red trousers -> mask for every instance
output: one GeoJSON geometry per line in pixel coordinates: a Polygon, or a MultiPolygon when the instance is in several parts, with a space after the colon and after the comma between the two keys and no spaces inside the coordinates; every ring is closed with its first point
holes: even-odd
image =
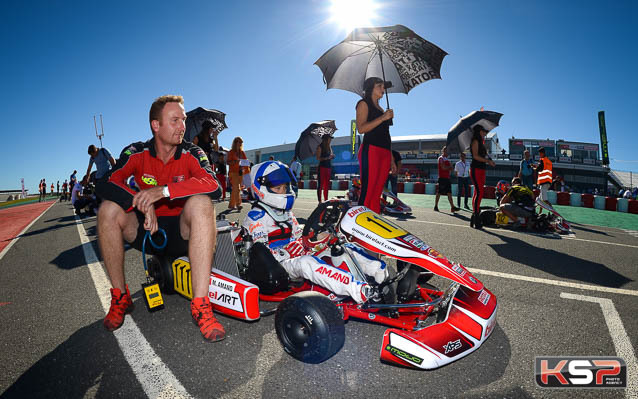
{"type": "Polygon", "coordinates": [[[486,169],[475,168],[471,168],[470,174],[474,187],[474,193],[472,198],[473,212],[477,214],[480,213],[480,204],[484,194],[484,187],[486,176],[486,169]]]}
{"type": "Polygon", "coordinates": [[[388,149],[372,145],[364,145],[360,148],[359,157],[361,181],[361,193],[359,199],[359,205],[363,205],[377,213],[381,213],[380,200],[383,189],[388,177],[391,165],[392,152],[388,149]]]}
{"type": "Polygon", "coordinates": [[[324,197],[324,201],[327,201],[328,197],[328,192],[330,188],[331,183],[330,179],[331,175],[331,167],[319,167],[319,183],[317,187],[317,193],[318,201],[321,202],[321,193],[323,190],[324,197]]]}

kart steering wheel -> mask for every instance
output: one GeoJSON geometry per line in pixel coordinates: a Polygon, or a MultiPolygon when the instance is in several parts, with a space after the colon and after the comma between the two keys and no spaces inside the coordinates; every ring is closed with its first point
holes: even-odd
{"type": "Polygon", "coordinates": [[[348,208],[348,201],[342,201],[334,200],[324,202],[318,205],[316,209],[311,214],[307,220],[302,233],[304,237],[311,237],[318,236],[321,232],[328,231],[338,223],[343,212],[345,212],[348,208]]]}

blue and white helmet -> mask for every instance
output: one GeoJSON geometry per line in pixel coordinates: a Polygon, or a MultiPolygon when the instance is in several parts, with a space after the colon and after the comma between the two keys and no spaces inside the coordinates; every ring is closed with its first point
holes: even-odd
{"type": "Polygon", "coordinates": [[[296,179],[286,164],[276,161],[266,161],[253,166],[250,173],[251,179],[251,188],[254,195],[257,200],[273,208],[281,210],[288,210],[292,209],[296,196],[291,187],[297,185],[296,179]],[[281,194],[274,193],[271,188],[282,184],[286,184],[286,194],[281,194]]]}

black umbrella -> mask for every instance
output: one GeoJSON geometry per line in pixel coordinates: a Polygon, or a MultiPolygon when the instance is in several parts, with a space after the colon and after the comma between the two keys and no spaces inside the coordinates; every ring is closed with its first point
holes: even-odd
{"type": "Polygon", "coordinates": [[[446,145],[449,153],[458,153],[466,151],[469,147],[471,143],[473,132],[473,127],[479,124],[488,132],[497,127],[503,114],[497,112],[480,110],[482,111],[474,111],[459,120],[448,132],[446,145]]]}
{"type": "Polygon", "coordinates": [[[301,161],[314,156],[317,148],[321,142],[324,135],[328,135],[332,136],[337,129],[334,120],[326,120],[310,124],[301,134],[295,146],[295,156],[301,161]]]}
{"type": "Polygon", "coordinates": [[[201,107],[197,108],[187,112],[186,129],[184,137],[184,140],[191,141],[199,134],[202,128],[202,124],[207,120],[213,123],[214,128],[219,132],[228,127],[225,122],[225,118],[226,114],[220,111],[212,109],[208,109],[201,107]]]}
{"type": "Polygon", "coordinates": [[[387,97],[387,92],[408,93],[413,87],[432,79],[441,79],[440,70],[443,59],[447,53],[435,45],[422,38],[406,27],[401,25],[387,27],[357,28],[343,41],[330,49],[315,62],[322,72],[328,89],[337,88],[353,92],[363,96],[363,89],[364,81],[370,77],[381,77],[385,81],[391,82],[392,86],[386,89],[386,101],[389,109],[389,103],[387,97]]]}

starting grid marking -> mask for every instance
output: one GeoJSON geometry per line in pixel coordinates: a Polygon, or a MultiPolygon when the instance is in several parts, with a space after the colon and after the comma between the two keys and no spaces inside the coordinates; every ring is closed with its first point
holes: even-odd
{"type": "Polygon", "coordinates": [[[623,229],[621,230],[632,236],[638,238],[638,231],[634,230],[623,229]]]}

